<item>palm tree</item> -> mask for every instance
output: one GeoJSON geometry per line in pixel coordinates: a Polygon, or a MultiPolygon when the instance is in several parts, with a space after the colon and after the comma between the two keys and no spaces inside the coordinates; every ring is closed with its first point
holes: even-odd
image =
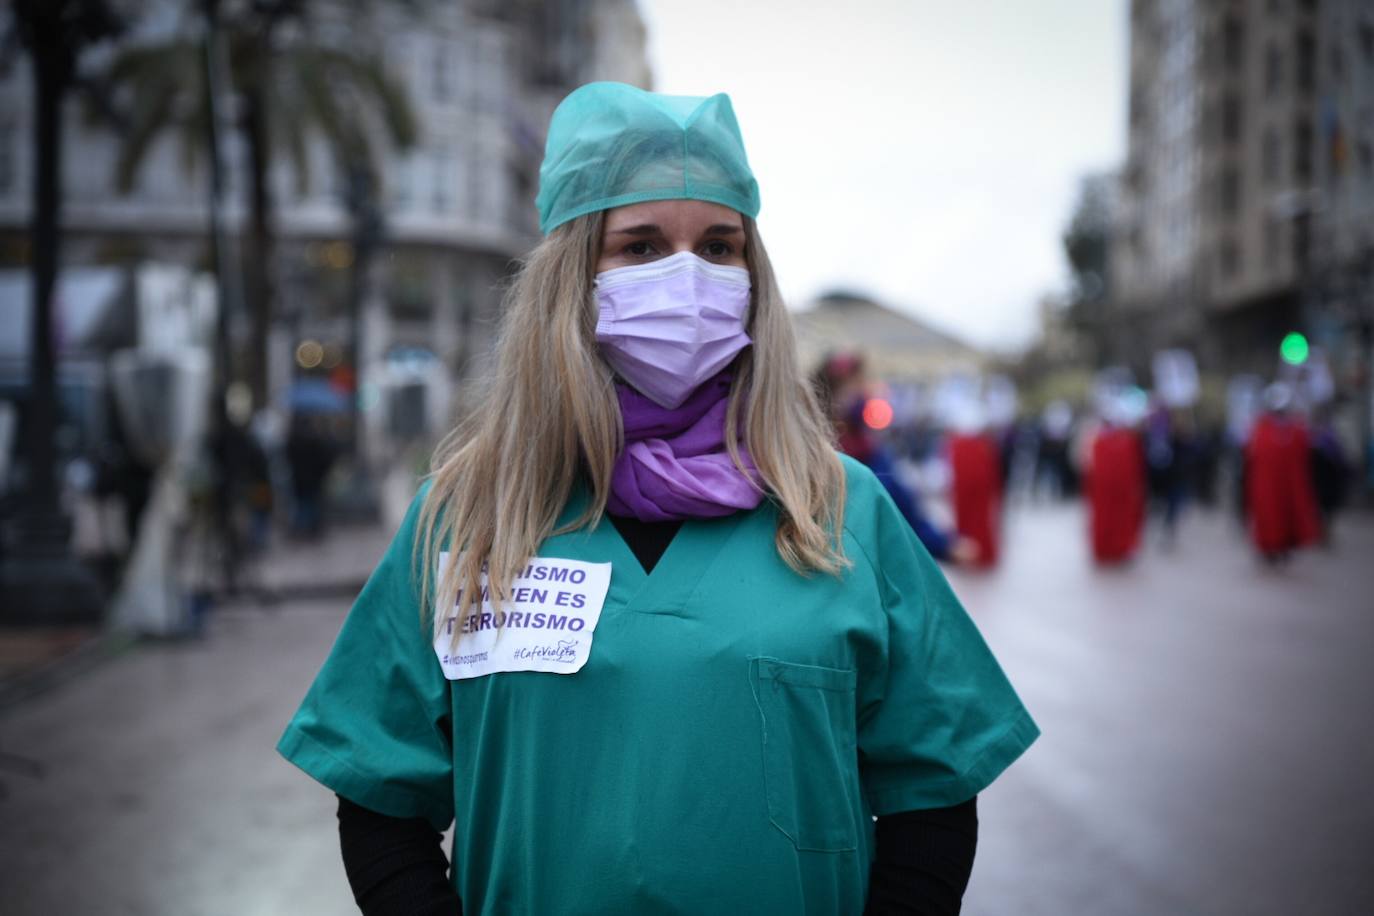
{"type": "MultiPolygon", "coordinates": [[[[271,162],[280,154],[289,157],[299,190],[308,191],[312,180],[308,148],[311,136],[323,136],[338,163],[363,162],[374,177],[378,171],[377,133],[400,150],[412,146],[418,134],[406,90],[388,74],[379,57],[370,50],[325,37],[310,0],[255,0],[251,3],[229,3],[219,16],[227,50],[228,81],[235,96],[233,126],[242,136],[248,159],[249,250],[244,262],[246,295],[251,308],[247,374],[255,405],[262,406],[267,400],[267,341],[273,310],[274,203],[269,179],[271,162]]],[[[170,132],[178,137],[183,164],[189,169],[205,155],[206,123],[210,116],[201,46],[197,36],[177,34],[159,43],[126,48],[112,59],[104,78],[111,94],[126,106],[124,137],[114,172],[118,189],[130,190],[155,141],[170,132]]]]}
{"type": "Polygon", "coordinates": [[[119,33],[124,20],[108,0],[17,0],[11,8],[11,25],[32,66],[34,93],[34,169],[31,228],[33,302],[29,367],[31,373],[26,438],[29,451],[25,497],[19,513],[14,552],[0,566],[1,605],[7,622],[58,622],[95,619],[102,609],[94,579],[68,553],[68,527],[59,506],[56,473],[56,359],[52,330],[53,293],[61,258],[61,226],[63,139],[61,111],[64,100],[77,83],[77,63],[84,50],[119,33]]]}

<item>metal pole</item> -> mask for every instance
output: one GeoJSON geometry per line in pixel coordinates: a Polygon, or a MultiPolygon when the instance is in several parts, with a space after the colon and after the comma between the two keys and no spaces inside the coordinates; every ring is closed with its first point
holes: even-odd
{"type": "Polygon", "coordinates": [[[216,489],[215,502],[224,588],[231,594],[237,589],[238,545],[233,526],[234,464],[228,445],[231,434],[231,421],[228,415],[227,395],[231,379],[231,318],[238,302],[223,216],[224,168],[220,140],[220,100],[222,96],[223,52],[219,23],[219,0],[204,0],[205,31],[203,41],[204,84],[208,116],[206,120],[206,140],[209,154],[208,227],[211,250],[216,275],[217,297],[214,375],[211,393],[212,440],[216,445],[214,453],[219,472],[219,485],[216,489]]]}
{"type": "Polygon", "coordinates": [[[368,164],[354,148],[343,161],[348,180],[345,203],[353,222],[352,242],[353,256],[348,296],[349,330],[348,352],[354,374],[354,390],[350,405],[351,436],[350,451],[353,477],[347,514],[356,519],[371,519],[377,516],[379,504],[367,454],[364,411],[361,402],[365,374],[363,345],[364,313],[371,295],[375,254],[383,235],[383,225],[376,198],[376,187],[368,164]]]}
{"type": "Polygon", "coordinates": [[[35,90],[34,130],[35,178],[33,189],[30,237],[33,252],[29,403],[27,409],[28,482],[15,520],[14,549],[0,561],[0,620],[10,623],[31,624],[90,623],[101,618],[103,601],[95,576],[72,555],[69,545],[70,525],[62,511],[57,470],[59,457],[55,441],[59,414],[56,347],[52,322],[62,237],[60,216],[63,151],[62,104],[72,80],[75,63],[73,48],[64,43],[62,7],[30,14],[35,35],[29,49],[35,90]]]}

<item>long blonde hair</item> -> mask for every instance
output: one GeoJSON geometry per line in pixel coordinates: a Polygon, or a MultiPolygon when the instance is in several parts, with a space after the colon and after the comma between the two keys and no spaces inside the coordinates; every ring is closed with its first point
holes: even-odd
{"type": "MultiPolygon", "coordinates": [[[[480,579],[485,561],[493,600],[502,600],[514,578],[550,534],[598,524],[606,508],[613,465],[623,445],[623,430],[611,369],[598,355],[595,334],[597,310],[592,286],[605,214],[597,211],[557,227],[526,259],[505,299],[494,366],[472,408],[436,450],[429,478],[433,481],[421,508],[416,546],[422,558],[422,618],[431,607],[452,608],[461,592],[460,618],[480,609],[480,579]],[[585,511],[557,532],[553,529],[580,474],[591,492],[585,511]],[[455,545],[443,577],[435,578],[438,556],[447,544],[455,545]]],[[[843,469],[831,443],[832,431],[798,369],[792,326],[754,221],[744,218],[745,252],[751,277],[750,346],[738,358],[727,408],[726,429],[739,429],[742,411],[745,444],[780,515],[774,541],[781,558],[798,573],[837,573],[848,565],[841,546],[845,485],[843,469]]],[[[735,465],[743,467],[735,436],[725,437],[735,465]]]]}

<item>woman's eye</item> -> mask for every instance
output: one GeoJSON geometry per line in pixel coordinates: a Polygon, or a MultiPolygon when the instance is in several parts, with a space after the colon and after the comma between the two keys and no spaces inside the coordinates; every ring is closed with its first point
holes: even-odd
{"type": "Polygon", "coordinates": [[[644,241],[636,241],[626,246],[625,251],[626,253],[636,257],[644,257],[657,253],[650,242],[644,241]]]}
{"type": "Polygon", "coordinates": [[[727,257],[734,253],[731,245],[722,241],[710,241],[704,247],[704,251],[707,256],[716,258],[727,257]]]}

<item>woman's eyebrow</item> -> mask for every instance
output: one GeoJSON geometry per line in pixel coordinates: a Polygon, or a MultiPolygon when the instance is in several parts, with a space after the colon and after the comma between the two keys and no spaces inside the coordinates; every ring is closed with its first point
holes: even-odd
{"type": "Polygon", "coordinates": [[[661,234],[661,230],[659,226],[655,224],[643,224],[626,228],[612,230],[609,234],[613,235],[618,234],[624,234],[638,236],[647,236],[661,234]]]}
{"type": "MultiPolygon", "coordinates": [[[[608,234],[613,235],[622,234],[636,236],[647,236],[658,235],[662,233],[661,227],[656,224],[642,224],[625,228],[611,230],[608,234]]],[[[728,235],[742,232],[742,227],[734,224],[715,224],[703,231],[701,235],[728,235]]]]}

